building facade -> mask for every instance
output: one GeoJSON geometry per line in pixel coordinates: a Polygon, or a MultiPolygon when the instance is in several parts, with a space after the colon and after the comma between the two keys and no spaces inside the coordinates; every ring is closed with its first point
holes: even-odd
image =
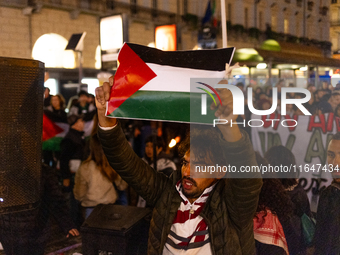
{"type": "MultiPolygon", "coordinates": [[[[78,54],[72,51],[65,53],[64,49],[72,34],[86,32],[84,44],[82,67],[84,68],[84,76],[94,76],[101,69],[100,48],[100,18],[116,14],[126,14],[128,21],[128,42],[146,45],[152,45],[155,40],[155,26],[169,24],[177,24],[177,50],[190,50],[200,48],[198,42],[201,26],[201,21],[206,12],[208,0],[61,0],[0,0],[0,57],[33,58],[42,60],[50,71],[52,76],[63,82],[70,80],[75,83],[77,78],[72,70],[76,71],[79,66],[78,54]]],[[[323,56],[330,56],[330,17],[329,12],[330,0],[226,0],[226,14],[228,34],[227,45],[239,48],[259,48],[265,40],[270,39],[296,44],[311,45],[322,51],[323,56]]],[[[221,6],[220,1],[216,0],[213,10],[213,16],[216,20],[216,38],[217,48],[222,47],[221,22],[221,6]]],[[[332,38],[336,32],[331,30],[332,38]]],[[[334,46],[338,42],[332,39],[334,46]]]]}

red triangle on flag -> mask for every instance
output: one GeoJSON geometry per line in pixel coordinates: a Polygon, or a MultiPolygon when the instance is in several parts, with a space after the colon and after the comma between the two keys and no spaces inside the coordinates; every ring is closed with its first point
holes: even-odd
{"type": "Polygon", "coordinates": [[[118,56],[119,66],[115,74],[113,87],[112,87],[107,109],[107,115],[112,113],[127,99],[131,96],[151,80],[157,76],[153,71],[127,44],[124,44],[120,51],[118,56]],[[121,58],[124,61],[120,61],[121,58]]]}
{"type": "Polygon", "coordinates": [[[64,131],[64,130],[57,125],[52,121],[44,114],[43,115],[43,138],[42,136],[43,141],[45,141],[51,138],[52,138],[58,134],[64,131]]]}

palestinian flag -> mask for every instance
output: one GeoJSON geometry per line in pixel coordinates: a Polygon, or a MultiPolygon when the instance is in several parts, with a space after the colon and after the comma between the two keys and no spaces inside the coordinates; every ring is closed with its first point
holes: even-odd
{"type": "MultiPolygon", "coordinates": [[[[224,77],[226,63],[230,64],[234,52],[234,48],[228,48],[212,50],[182,51],[163,51],[153,48],[129,43],[125,43],[121,49],[118,56],[118,61],[119,65],[115,75],[115,80],[111,92],[110,99],[107,105],[107,111],[106,115],[109,117],[156,120],[164,120],[180,122],[190,122],[190,106],[192,99],[190,81],[194,78],[215,78],[220,79],[224,77]]],[[[196,95],[198,109],[200,109],[202,91],[196,95]]]]}
{"type": "Polygon", "coordinates": [[[57,125],[44,114],[43,115],[43,134],[42,138],[44,142],[45,141],[54,137],[58,134],[63,132],[64,130],[60,127],[57,125]]]}
{"type": "Polygon", "coordinates": [[[65,135],[65,131],[63,127],[64,125],[68,130],[67,124],[61,123],[60,122],[61,125],[53,121],[48,117],[47,117],[44,112],[43,117],[43,130],[42,141],[43,139],[42,147],[43,151],[60,151],[60,144],[63,137],[65,135]]]}

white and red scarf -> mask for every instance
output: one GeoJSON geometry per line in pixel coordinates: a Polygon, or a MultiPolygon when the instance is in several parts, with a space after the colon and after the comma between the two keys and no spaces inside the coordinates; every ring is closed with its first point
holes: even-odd
{"type": "Polygon", "coordinates": [[[215,185],[213,185],[205,189],[201,196],[191,204],[184,194],[182,192],[182,186],[180,181],[176,184],[176,188],[182,199],[182,201],[179,207],[169,234],[162,254],[184,254],[207,255],[212,254],[211,252],[210,239],[207,225],[204,219],[200,215],[200,213],[204,207],[210,193],[213,189],[215,185]]]}
{"type": "Polygon", "coordinates": [[[273,214],[270,210],[266,210],[267,216],[264,211],[259,212],[253,220],[254,224],[254,236],[255,240],[265,244],[273,245],[281,247],[285,250],[286,254],[289,255],[287,243],[282,226],[277,216],[273,214]]]}

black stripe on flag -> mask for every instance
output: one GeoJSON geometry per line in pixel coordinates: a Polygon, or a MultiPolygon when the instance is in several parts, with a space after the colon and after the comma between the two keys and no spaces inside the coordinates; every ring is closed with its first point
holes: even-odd
{"type": "Polygon", "coordinates": [[[230,64],[234,53],[234,47],[228,48],[218,49],[202,50],[180,51],[162,51],[155,48],[151,48],[146,46],[136,44],[128,43],[126,44],[146,63],[151,63],[155,64],[172,66],[177,67],[197,69],[203,70],[220,71],[224,71],[226,63],[230,64]]]}

